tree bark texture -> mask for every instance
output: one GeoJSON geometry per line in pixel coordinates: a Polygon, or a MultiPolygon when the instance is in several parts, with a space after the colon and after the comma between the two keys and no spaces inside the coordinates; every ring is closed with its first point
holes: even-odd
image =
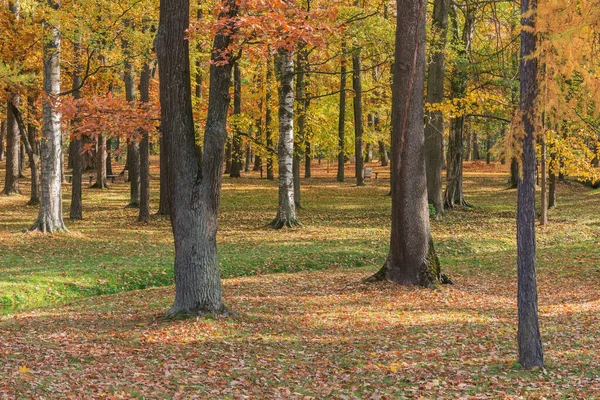
{"type": "MultiPolygon", "coordinates": [[[[83,145],[82,138],[74,137],[71,142],[71,151],[69,157],[72,168],[72,185],[70,211],[70,220],[82,220],[82,179],[84,163],[82,152],[83,152],[83,145]]],[[[80,99],[82,96],[80,88],[82,78],[81,73],[82,66],[81,61],[81,35],[78,35],[77,39],[74,43],[73,48],[75,59],[75,68],[73,76],[72,89],[78,89],[73,92],[74,99],[80,99]]]]}
{"type": "MultiPolygon", "coordinates": [[[[145,130],[142,133],[142,138],[139,145],[140,165],[140,208],[138,218],[138,222],[148,222],[150,217],[150,179],[149,146],[149,132],[145,130]]],[[[151,73],[149,64],[146,62],[142,67],[140,75],[140,85],[139,83],[140,98],[141,104],[146,105],[150,100],[149,92],[151,73]]]]}
{"type": "MultiPolygon", "coordinates": [[[[19,169],[20,147],[20,133],[16,117],[11,106],[7,106],[7,120],[6,124],[7,128],[6,139],[6,160],[5,185],[2,194],[9,195],[16,194],[20,194],[19,183],[19,169]]],[[[19,96],[16,94],[11,94],[9,102],[17,107],[19,106],[19,96]]]]}
{"type": "Polygon", "coordinates": [[[355,166],[355,175],[357,183],[357,186],[364,186],[364,167],[363,144],[363,133],[364,129],[363,125],[362,108],[362,62],[359,50],[355,49],[352,57],[353,71],[353,82],[354,98],[353,100],[354,116],[355,148],[355,157],[356,161],[355,166]]]}
{"type": "MultiPolygon", "coordinates": [[[[235,178],[241,177],[242,163],[242,138],[239,126],[235,126],[232,133],[233,133],[231,150],[231,160],[230,177],[235,178]]],[[[234,96],[233,103],[234,103],[233,110],[233,115],[241,115],[241,98],[242,94],[241,89],[241,71],[238,62],[235,62],[233,69],[234,96]]]]}
{"type": "Polygon", "coordinates": [[[29,132],[25,124],[20,109],[10,102],[7,105],[11,110],[17,122],[19,133],[23,147],[25,147],[25,152],[28,156],[31,173],[31,194],[30,199],[27,205],[39,205],[40,201],[39,186],[38,155],[35,151],[34,145],[35,133],[35,129],[31,124],[29,127],[29,132]]]}
{"type": "Polygon", "coordinates": [[[6,137],[7,127],[6,120],[1,120],[0,123],[0,161],[3,161],[5,157],[5,146],[4,142],[6,137]]]}
{"type": "MultiPolygon", "coordinates": [[[[442,151],[444,136],[444,119],[441,111],[428,111],[426,115],[425,136],[425,148],[427,183],[428,200],[434,207],[437,215],[442,215],[444,211],[443,205],[442,184],[443,155],[442,151]]],[[[450,5],[450,0],[435,0],[434,5],[432,25],[433,39],[431,60],[428,66],[427,95],[427,104],[440,104],[444,98],[445,59],[448,24],[448,16],[450,5]]]]}
{"type": "MultiPolygon", "coordinates": [[[[520,111],[522,115],[525,134],[522,144],[523,148],[522,175],[519,180],[518,189],[517,212],[517,252],[518,274],[518,337],[519,361],[522,367],[526,369],[543,366],[543,352],[538,319],[538,309],[536,276],[535,199],[535,182],[536,156],[534,138],[534,113],[535,101],[538,91],[537,82],[538,58],[529,58],[536,49],[536,39],[532,30],[521,30],[521,50],[520,73],[521,92],[520,111]]],[[[535,10],[535,0],[521,0],[522,26],[534,28],[534,21],[530,12],[535,10]]]]}
{"type": "Polygon", "coordinates": [[[271,57],[267,57],[266,85],[265,106],[265,132],[267,151],[266,167],[267,171],[267,180],[274,180],[274,159],[272,151],[273,147],[272,117],[272,94],[273,72],[273,61],[271,57]]]}
{"type": "Polygon", "coordinates": [[[63,220],[62,193],[62,140],[60,114],[56,110],[53,103],[60,90],[60,50],[61,42],[60,27],[44,23],[48,36],[45,40],[43,47],[43,82],[45,98],[43,102],[43,124],[41,146],[41,194],[39,215],[31,230],[38,230],[44,233],[53,233],[67,230],[63,220]]]}
{"type": "Polygon", "coordinates": [[[160,170],[160,174],[159,178],[160,182],[159,197],[159,205],[157,213],[159,215],[169,215],[170,213],[169,199],[168,168],[168,162],[165,142],[161,126],[159,156],[160,170]]]}
{"type": "Polygon", "coordinates": [[[436,284],[440,277],[440,264],[435,252],[430,230],[427,196],[423,115],[423,102],[425,69],[426,1],[397,0],[398,10],[403,10],[397,14],[396,40],[392,90],[392,224],[389,255],[383,267],[372,279],[384,279],[403,285],[417,285],[428,287],[436,284]]]}
{"type": "MultiPolygon", "coordinates": [[[[140,152],[138,140],[131,138],[128,140],[127,151],[127,158],[130,187],[130,198],[128,207],[137,208],[140,206],[140,188],[141,184],[140,173],[140,152]]],[[[133,64],[127,57],[124,62],[124,78],[126,97],[127,102],[135,102],[137,98],[137,94],[135,88],[135,72],[133,64]]],[[[123,47],[126,54],[130,53],[129,44],[125,41],[123,41],[123,47]]]]}
{"type": "Polygon", "coordinates": [[[346,158],[345,149],[345,125],[346,103],[346,82],[347,78],[346,55],[346,39],[343,35],[342,42],[340,76],[340,91],[339,106],[338,129],[338,158],[337,181],[344,182],[345,176],[345,156],[346,158]]]}
{"type": "Polygon", "coordinates": [[[275,229],[279,229],[285,227],[291,227],[299,225],[296,214],[296,209],[294,199],[293,168],[294,120],[294,70],[293,53],[284,49],[280,49],[276,61],[277,74],[280,82],[278,93],[279,101],[279,133],[278,156],[279,177],[278,181],[279,191],[279,205],[277,215],[270,225],[275,229]]]}
{"type": "Polygon", "coordinates": [[[176,318],[207,314],[223,316],[230,314],[223,302],[216,241],[225,142],[227,137],[226,122],[230,99],[229,90],[232,70],[229,35],[236,29],[229,19],[237,14],[238,7],[235,0],[225,0],[219,18],[225,22],[215,35],[211,54],[209,102],[204,141],[204,153],[201,166],[196,155],[194,124],[192,113],[190,78],[189,43],[186,38],[186,31],[189,25],[189,0],[161,0],[159,29],[155,40],[159,64],[162,129],[169,162],[168,173],[171,220],[175,246],[175,279],[176,291],[174,304],[166,315],[170,318],[176,318]]]}
{"type": "Polygon", "coordinates": [[[297,109],[297,113],[298,133],[294,141],[293,177],[294,179],[294,200],[296,208],[301,208],[301,187],[300,176],[301,160],[303,156],[303,148],[307,145],[306,138],[306,116],[308,105],[308,101],[306,98],[306,71],[308,67],[308,56],[304,47],[302,45],[300,49],[297,53],[297,65],[298,67],[296,85],[297,109]]]}

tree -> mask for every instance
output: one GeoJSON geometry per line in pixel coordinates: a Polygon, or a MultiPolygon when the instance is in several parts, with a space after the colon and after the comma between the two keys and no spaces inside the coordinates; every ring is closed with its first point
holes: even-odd
{"type": "Polygon", "coordinates": [[[389,255],[382,269],[369,280],[387,280],[404,285],[418,285],[428,287],[436,284],[441,278],[439,261],[436,254],[430,232],[424,150],[423,102],[425,70],[425,46],[426,24],[425,20],[427,4],[425,0],[397,0],[398,10],[403,10],[397,14],[395,57],[392,90],[392,224],[389,255]]]}
{"type": "Polygon", "coordinates": [[[277,75],[280,81],[278,93],[279,101],[279,134],[278,155],[279,177],[278,181],[279,189],[279,202],[277,215],[270,225],[275,229],[279,229],[285,227],[291,227],[299,225],[296,214],[296,209],[294,199],[293,164],[294,120],[294,67],[293,52],[285,48],[280,48],[276,59],[277,75]]]}
{"type": "Polygon", "coordinates": [[[221,24],[214,38],[211,60],[209,100],[204,142],[204,155],[200,166],[196,155],[190,80],[189,43],[185,35],[189,24],[189,0],[161,0],[159,29],[155,40],[159,66],[162,130],[169,163],[168,173],[171,220],[175,245],[175,281],[176,291],[174,305],[166,312],[167,317],[174,318],[208,314],[226,316],[230,314],[223,302],[216,244],[224,146],[227,135],[226,126],[227,112],[230,100],[229,89],[231,81],[232,57],[229,47],[233,40],[231,36],[235,31],[235,23],[232,19],[238,14],[238,3],[234,0],[223,0],[219,18],[221,24]]]}
{"type": "MultiPolygon", "coordinates": [[[[143,129],[142,138],[139,145],[140,165],[140,209],[138,219],[139,222],[148,222],[150,217],[150,174],[149,169],[150,165],[149,161],[149,132],[143,129]]],[[[139,90],[141,103],[147,105],[150,100],[150,85],[151,71],[148,62],[145,62],[141,69],[139,90]]]]}
{"type": "MultiPolygon", "coordinates": [[[[7,104],[7,120],[6,124],[7,128],[6,140],[7,144],[6,149],[6,166],[5,185],[2,194],[9,195],[20,193],[19,184],[19,167],[20,145],[20,133],[16,117],[14,114],[14,110],[11,106],[7,104]]],[[[19,98],[18,94],[12,94],[9,103],[19,107],[19,98]]]]}
{"type": "Polygon", "coordinates": [[[352,56],[353,73],[352,78],[354,94],[353,104],[354,116],[355,148],[355,157],[356,161],[355,166],[355,175],[357,182],[357,186],[364,186],[364,168],[363,145],[363,134],[362,101],[362,62],[360,53],[360,49],[354,49],[352,56]]]}
{"type": "Polygon", "coordinates": [[[536,51],[536,38],[534,32],[535,25],[534,20],[536,5],[535,0],[522,0],[521,5],[522,16],[520,77],[521,91],[520,113],[522,128],[525,135],[522,142],[522,174],[519,178],[517,208],[518,296],[518,332],[519,362],[526,369],[543,366],[543,352],[538,320],[536,271],[535,206],[535,194],[536,155],[534,139],[535,104],[538,93],[537,75],[538,71],[538,63],[537,58],[532,56],[536,51]]]}
{"type": "MultiPolygon", "coordinates": [[[[444,136],[444,124],[443,113],[439,110],[426,112],[425,145],[428,199],[434,207],[437,215],[442,215],[444,210],[443,206],[442,183],[443,156],[442,152],[444,136]]],[[[431,61],[428,67],[427,94],[427,104],[441,103],[444,98],[445,59],[447,38],[448,16],[450,4],[450,0],[436,0],[434,3],[432,29],[434,35],[431,50],[431,61]]]]}
{"type": "MultiPolygon", "coordinates": [[[[48,233],[58,232],[67,230],[63,220],[62,209],[62,169],[63,163],[61,129],[61,118],[55,107],[54,102],[60,92],[60,59],[61,35],[57,21],[45,21],[44,25],[48,36],[44,39],[43,50],[43,71],[44,93],[45,97],[43,101],[43,124],[41,146],[41,194],[39,215],[36,221],[30,229],[48,233]]],[[[61,3],[50,3],[51,8],[56,12],[59,8],[61,3]]]]}
{"type": "Polygon", "coordinates": [[[346,81],[347,77],[346,54],[346,41],[345,36],[342,36],[342,42],[340,74],[339,106],[338,127],[338,159],[337,180],[340,182],[344,182],[345,176],[345,156],[346,158],[345,149],[345,124],[346,102],[346,81]]]}
{"type": "MultiPolygon", "coordinates": [[[[242,138],[240,130],[239,121],[237,121],[233,130],[231,146],[231,156],[230,177],[235,178],[241,177],[242,163],[242,138]]],[[[240,69],[239,62],[235,62],[233,69],[234,71],[233,75],[234,99],[233,114],[239,117],[241,113],[242,93],[241,71],[240,69]]]]}

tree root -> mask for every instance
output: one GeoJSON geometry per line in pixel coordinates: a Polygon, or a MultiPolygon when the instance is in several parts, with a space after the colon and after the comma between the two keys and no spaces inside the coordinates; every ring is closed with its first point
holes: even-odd
{"type": "Polygon", "coordinates": [[[275,229],[290,228],[297,227],[301,227],[302,225],[297,219],[293,218],[279,219],[281,218],[277,217],[268,225],[272,228],[275,229]]]}

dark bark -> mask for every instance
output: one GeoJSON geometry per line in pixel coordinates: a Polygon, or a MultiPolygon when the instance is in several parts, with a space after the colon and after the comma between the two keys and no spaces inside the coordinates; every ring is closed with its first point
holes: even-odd
{"type": "Polygon", "coordinates": [[[27,152],[23,143],[23,142],[22,138],[20,143],[19,158],[19,176],[20,180],[25,178],[24,172],[26,168],[26,158],[27,152]]]}
{"type": "MultiPolygon", "coordinates": [[[[535,100],[538,92],[537,81],[538,60],[529,56],[536,51],[536,39],[532,30],[521,30],[521,55],[520,72],[521,94],[520,111],[522,115],[525,136],[522,143],[523,149],[522,175],[519,180],[518,189],[517,218],[518,306],[518,335],[519,361],[522,367],[526,369],[543,366],[543,351],[538,319],[536,271],[535,204],[535,176],[536,158],[534,138],[534,124],[535,100]]],[[[534,23],[531,11],[535,9],[535,0],[521,0],[521,11],[524,16],[521,20],[522,25],[533,28],[534,23]]]]}
{"type": "Polygon", "coordinates": [[[476,161],[480,160],[479,143],[479,136],[477,131],[476,130],[472,130],[472,141],[473,139],[472,148],[472,160],[476,161]]]}
{"type": "MultiPolygon", "coordinates": [[[[216,243],[224,147],[226,138],[226,121],[230,98],[229,92],[232,66],[229,61],[231,54],[228,49],[232,39],[227,35],[235,30],[233,23],[227,22],[216,33],[213,45],[208,110],[205,132],[203,164],[199,166],[195,151],[195,138],[191,99],[189,52],[189,44],[186,38],[186,31],[189,25],[189,0],[160,0],[160,28],[155,40],[159,65],[162,127],[169,163],[168,173],[171,219],[175,245],[175,279],[176,291],[174,304],[166,315],[171,318],[175,318],[209,314],[223,316],[230,314],[223,302],[216,243]]],[[[220,19],[236,16],[238,7],[235,0],[224,0],[220,19]]]]}
{"type": "MultiPolygon", "coordinates": [[[[82,179],[84,163],[82,152],[83,152],[83,143],[81,137],[73,137],[71,144],[72,148],[69,157],[72,167],[72,185],[70,211],[70,220],[82,220],[82,179]]],[[[81,75],[82,71],[81,54],[81,35],[78,35],[77,40],[74,42],[73,49],[75,60],[75,68],[73,76],[72,88],[76,89],[73,93],[74,99],[80,99],[82,96],[80,88],[82,79],[81,75]]],[[[76,120],[74,125],[76,126],[76,120]]]]}
{"type": "MultiPolygon", "coordinates": [[[[6,140],[7,144],[6,149],[6,160],[5,183],[4,190],[0,193],[5,195],[20,194],[19,181],[19,167],[20,145],[20,133],[17,121],[13,111],[13,108],[7,105],[7,129],[6,140]]],[[[19,106],[19,96],[16,94],[12,94],[9,103],[11,103],[17,107],[19,106]]]]}
{"type": "MultiPolygon", "coordinates": [[[[133,138],[128,139],[127,154],[127,169],[129,174],[130,192],[130,198],[128,207],[135,208],[140,207],[140,188],[141,184],[140,169],[140,153],[139,144],[137,140],[133,138]]],[[[124,39],[123,46],[126,57],[124,64],[124,77],[126,100],[129,102],[136,102],[137,96],[135,89],[135,72],[133,63],[129,59],[130,54],[129,44],[124,39]]]]}
{"type": "Polygon", "coordinates": [[[513,156],[511,159],[510,182],[510,188],[517,188],[519,179],[519,164],[517,158],[513,156]]]}
{"type": "Polygon", "coordinates": [[[225,169],[224,173],[226,174],[230,174],[231,173],[232,165],[232,152],[233,154],[232,145],[232,140],[234,139],[228,139],[226,144],[225,155],[225,169]]]}
{"type": "Polygon", "coordinates": [[[60,53],[61,37],[59,25],[44,23],[44,27],[47,35],[44,40],[43,51],[43,84],[45,97],[43,101],[43,126],[40,152],[41,156],[41,185],[40,210],[37,220],[29,230],[37,230],[46,233],[53,233],[67,230],[63,220],[62,195],[62,171],[63,167],[62,142],[60,115],[54,108],[54,100],[60,91],[60,53]]]}
{"type": "Polygon", "coordinates": [[[312,160],[312,147],[310,142],[306,137],[305,140],[305,172],[304,177],[307,178],[311,178],[312,176],[311,168],[312,160]]]}
{"type": "Polygon", "coordinates": [[[267,149],[266,163],[267,175],[267,179],[274,180],[274,175],[273,171],[274,159],[271,150],[273,147],[273,134],[271,125],[272,123],[272,91],[273,69],[273,61],[271,57],[267,57],[266,87],[265,104],[265,133],[267,149]]]}
{"type": "Polygon", "coordinates": [[[296,208],[301,208],[301,191],[300,172],[301,160],[303,156],[303,148],[306,142],[306,116],[308,105],[308,101],[306,98],[306,86],[307,86],[305,69],[308,70],[308,55],[303,44],[297,54],[297,62],[298,69],[296,77],[296,84],[297,110],[298,131],[294,141],[293,162],[294,198],[296,208]]]}
{"type": "Polygon", "coordinates": [[[491,162],[491,146],[492,148],[491,141],[492,141],[490,136],[488,134],[488,136],[486,139],[486,164],[488,164],[488,166],[491,162]]]}
{"type": "MultiPolygon", "coordinates": [[[[242,163],[242,138],[239,126],[234,126],[231,147],[231,158],[230,177],[235,178],[241,177],[242,163]]],[[[234,99],[233,100],[233,115],[241,115],[241,71],[239,66],[239,62],[236,61],[233,68],[234,99]]]]}
{"type": "Polygon", "coordinates": [[[557,178],[556,174],[551,169],[549,173],[549,186],[548,205],[548,209],[552,209],[556,207],[557,205],[557,196],[556,192],[557,178]]]}
{"type": "Polygon", "coordinates": [[[30,199],[27,205],[36,205],[40,204],[39,186],[38,155],[35,151],[33,141],[31,138],[35,138],[35,128],[31,124],[29,127],[29,132],[25,124],[20,110],[13,104],[9,102],[7,105],[11,110],[17,122],[22,145],[25,149],[25,152],[28,156],[31,173],[31,194],[30,199]]]}
{"type": "Polygon", "coordinates": [[[466,146],[465,155],[464,157],[465,161],[470,161],[472,158],[472,145],[473,141],[472,134],[473,132],[469,129],[465,129],[466,136],[465,141],[466,146]]]}
{"type": "Polygon", "coordinates": [[[540,225],[548,225],[548,212],[547,189],[547,144],[544,136],[540,139],[541,143],[541,202],[541,208],[540,225]]]}
{"type": "Polygon", "coordinates": [[[346,55],[346,39],[344,35],[342,38],[342,46],[340,82],[339,117],[338,118],[338,158],[337,181],[344,182],[345,176],[345,131],[346,98],[346,82],[347,78],[346,55]]]}
{"type": "Polygon", "coordinates": [[[164,136],[162,133],[162,127],[161,127],[159,155],[160,169],[160,184],[159,201],[159,205],[157,213],[159,215],[169,215],[170,213],[169,199],[168,168],[168,155],[165,148],[164,136]]]}
{"type": "MultiPolygon", "coordinates": [[[[138,218],[138,222],[148,222],[150,217],[150,169],[149,156],[149,132],[145,130],[142,133],[142,138],[139,145],[140,165],[140,208],[138,218]]],[[[149,64],[146,62],[141,68],[139,89],[140,95],[140,102],[145,105],[150,102],[149,88],[150,84],[151,72],[149,64]]]]}
{"type": "Polygon", "coordinates": [[[439,261],[435,253],[433,241],[430,232],[424,147],[423,102],[425,69],[426,1],[397,0],[398,10],[403,10],[397,14],[395,59],[392,90],[392,224],[389,255],[382,269],[371,280],[386,279],[399,284],[429,287],[435,285],[441,278],[439,261]]]}
{"type": "Polygon", "coordinates": [[[364,186],[364,167],[363,144],[363,130],[364,132],[362,113],[362,64],[360,55],[356,48],[352,56],[353,72],[352,76],[354,95],[353,103],[354,115],[355,149],[355,157],[356,161],[355,166],[355,175],[357,182],[357,186],[364,186]]]}
{"type": "Polygon", "coordinates": [[[244,162],[244,172],[246,173],[250,172],[250,165],[252,162],[253,154],[252,149],[249,143],[247,143],[246,148],[244,162]]]}
{"type": "Polygon", "coordinates": [[[107,137],[107,146],[106,165],[106,169],[107,175],[114,175],[112,164],[113,143],[113,139],[109,137],[108,139],[107,137]]]}
{"type": "MultiPolygon", "coordinates": [[[[428,199],[429,203],[433,205],[437,215],[442,215],[444,211],[443,205],[442,186],[444,122],[442,111],[428,111],[426,115],[425,138],[425,151],[428,199]]],[[[445,60],[450,0],[435,0],[434,5],[432,24],[433,39],[431,61],[428,67],[427,94],[427,104],[440,104],[444,98],[445,60]]]]}

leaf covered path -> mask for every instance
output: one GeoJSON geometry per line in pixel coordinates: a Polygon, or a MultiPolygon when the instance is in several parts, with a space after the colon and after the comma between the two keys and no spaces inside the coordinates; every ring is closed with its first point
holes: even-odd
{"type": "Polygon", "coordinates": [[[280,398],[392,398],[413,397],[436,398],[596,398],[600,392],[600,309],[599,276],[582,281],[573,276],[540,273],[540,312],[548,368],[527,373],[513,364],[516,357],[516,280],[489,280],[482,274],[452,276],[458,283],[435,291],[400,287],[385,283],[366,285],[360,281],[374,269],[360,269],[273,275],[225,280],[226,303],[241,315],[235,320],[200,320],[165,322],[156,318],[171,304],[172,288],[146,290],[82,300],[62,307],[38,309],[0,318],[0,398],[280,398]]]}

